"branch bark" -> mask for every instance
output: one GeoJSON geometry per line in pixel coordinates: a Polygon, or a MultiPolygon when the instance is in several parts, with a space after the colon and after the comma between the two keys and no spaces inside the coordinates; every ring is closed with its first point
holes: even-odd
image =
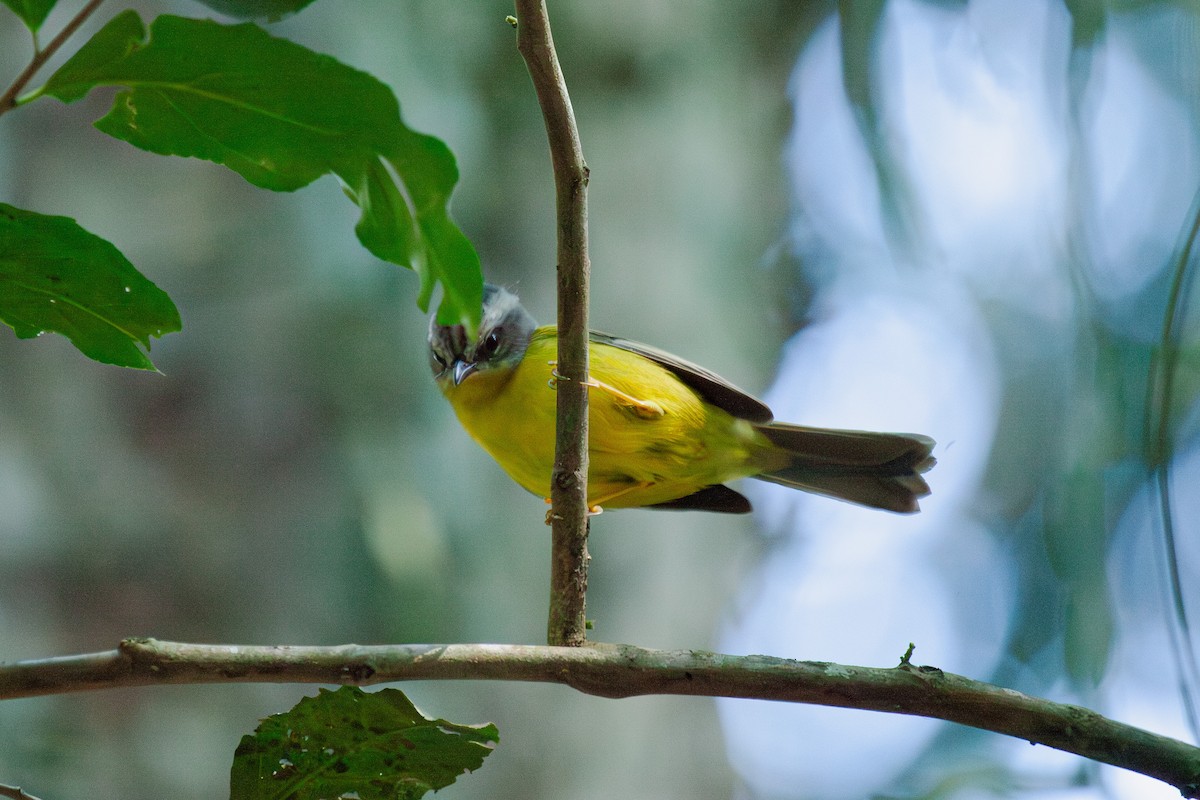
{"type": "Polygon", "coordinates": [[[144,685],[260,682],[368,685],[403,680],[498,680],[565,684],[584,693],[611,698],[658,694],[754,698],[887,712],[941,719],[1020,738],[1149,776],[1177,787],[1186,798],[1200,798],[1200,748],[1108,719],[1085,708],[1053,702],[904,661],[896,668],[873,668],[758,656],[734,656],[698,651],[657,651],[622,645],[564,647],[482,644],[301,647],[207,645],[130,638],[111,651],[0,665],[0,699],[144,685]]]}
{"type": "Polygon", "coordinates": [[[0,797],[10,798],[12,800],[39,800],[39,799],[25,792],[19,787],[0,784],[0,797]]]}
{"type": "Polygon", "coordinates": [[[585,642],[585,600],[588,559],[587,448],[588,426],[588,305],[590,266],[588,254],[586,191],[589,177],[565,80],[556,54],[544,0],[515,0],[518,30],[517,48],[526,62],[545,121],[556,190],[558,331],[556,456],[551,483],[552,512],[551,594],[547,636],[550,645],[579,646],[585,642]]]}

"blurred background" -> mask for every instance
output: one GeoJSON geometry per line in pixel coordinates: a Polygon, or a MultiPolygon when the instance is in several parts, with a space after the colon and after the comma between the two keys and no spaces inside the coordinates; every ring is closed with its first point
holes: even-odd
{"type": "MultiPolygon", "coordinates": [[[[1098,709],[1123,721],[1194,741],[1183,690],[1197,690],[1194,644],[1177,608],[1197,610],[1200,455],[1195,448],[1195,320],[1180,316],[1171,411],[1173,528],[1164,528],[1146,445],[1159,425],[1147,383],[1200,178],[1195,3],[1022,0],[719,3],[715,0],[551,3],[552,21],[591,168],[592,324],[696,360],[770,400],[779,418],[814,424],[927,432],[940,442],[922,515],[899,518],[754,484],[754,518],[623,510],[593,520],[590,610],[596,640],[892,666],[912,641],[916,661],[1098,709]]],[[[0,119],[0,200],[31,210],[70,216],[113,243],[179,304],[185,330],[154,344],[158,376],[92,364],[58,336],[22,342],[0,330],[0,660],[108,649],[133,635],[222,643],[544,642],[548,552],[543,503],[519,490],[462,432],[429,378],[415,276],[373,260],[353,239],[354,210],[330,177],[291,196],[263,193],[211,163],[151,156],[92,130],[110,100],[102,91],[71,108],[45,99],[0,119]]],[[[439,794],[448,798],[1147,798],[1179,796],[1173,789],[1041,748],[931,721],[764,703],[657,697],[604,702],[555,686],[423,682],[402,687],[428,715],[500,725],[502,743],[482,769],[439,794]]],[[[460,161],[454,216],[480,252],[488,278],[514,288],[539,320],[553,319],[553,197],[542,122],[501,1],[323,0],[270,29],[373,74],[394,88],[410,126],[446,139],[460,161]]],[[[314,687],[226,686],[128,690],[0,703],[0,780],[44,797],[223,797],[237,738],[314,687]]],[[[7,12],[0,16],[0,84],[28,60],[28,32],[7,12]]],[[[144,13],[207,14],[196,3],[148,1],[102,7],[90,30],[130,4],[144,13]]],[[[49,37],[79,5],[64,0],[45,28],[49,37]]]]}

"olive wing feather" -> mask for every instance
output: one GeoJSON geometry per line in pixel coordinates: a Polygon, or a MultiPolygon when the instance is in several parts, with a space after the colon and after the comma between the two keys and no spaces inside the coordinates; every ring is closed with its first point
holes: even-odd
{"type": "Polygon", "coordinates": [[[695,391],[707,402],[725,411],[735,417],[758,423],[770,422],[773,418],[773,413],[767,405],[711,371],[666,352],[647,345],[596,331],[590,331],[591,341],[616,347],[642,356],[658,364],[674,374],[687,386],[695,391]]]}

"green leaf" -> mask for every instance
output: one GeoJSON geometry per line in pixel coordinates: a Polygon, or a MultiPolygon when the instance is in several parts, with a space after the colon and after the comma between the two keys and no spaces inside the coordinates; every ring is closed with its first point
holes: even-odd
{"type": "Polygon", "coordinates": [[[457,167],[451,152],[441,140],[405,129],[401,141],[386,152],[384,160],[371,160],[356,182],[345,181],[346,194],[363,210],[355,231],[364,246],[379,258],[396,264],[412,264],[422,280],[417,305],[426,311],[437,280],[442,282],[445,293],[437,314],[441,324],[462,324],[473,330],[478,321],[477,310],[482,304],[482,278],[478,282],[450,279],[466,264],[472,265],[472,274],[479,269],[478,257],[472,245],[448,216],[450,193],[458,178],[457,167]],[[393,176],[393,172],[410,192],[407,199],[393,176]]]}
{"type": "Polygon", "coordinates": [[[33,338],[49,330],[67,336],[84,355],[104,363],[151,370],[155,367],[138,345],[150,348],[150,337],[180,330],[182,324],[177,310],[168,296],[138,271],[111,243],[92,234],[67,217],[41,215],[0,203],[0,320],[11,327],[19,338],[33,338]]]}
{"type": "Polygon", "coordinates": [[[240,19],[250,19],[265,18],[271,21],[276,21],[285,16],[296,13],[315,0],[198,0],[203,4],[223,14],[240,19]]]}
{"type": "Polygon", "coordinates": [[[422,282],[417,303],[425,311],[436,283],[441,282],[445,291],[438,318],[474,326],[480,317],[482,278],[478,255],[448,216],[448,201],[459,175],[452,154],[440,140],[413,131],[402,123],[398,102],[388,87],[371,76],[286,40],[274,38],[252,23],[229,26],[165,15],[154,20],[148,36],[138,14],[128,10],[114,18],[49,79],[43,91],[71,103],[98,86],[122,86],[109,113],[95,123],[101,131],[151,152],[206,159],[229,167],[257,186],[278,191],[296,190],[329,173],[336,175],[363,212],[356,230],[363,245],[380,258],[416,270],[422,282]]]}
{"type": "Polygon", "coordinates": [[[398,105],[388,88],[369,76],[286,40],[273,38],[251,23],[224,27],[212,21],[163,16],[155,20],[148,40],[141,19],[131,10],[116,16],[49,79],[43,91],[71,103],[99,85],[123,86],[108,114],[95,123],[103,132],[155,153],[201,158],[226,165],[257,186],[278,191],[297,190],[329,172],[349,171],[378,151],[389,127],[399,124],[398,105]]]}
{"type": "Polygon", "coordinates": [[[423,717],[400,690],[389,689],[368,693],[353,687],[343,687],[336,691],[320,690],[318,696],[303,698],[291,711],[264,719],[254,734],[241,738],[231,771],[231,800],[317,800],[321,798],[355,797],[364,800],[413,800],[452,783],[464,772],[478,769],[499,738],[495,725],[469,726],[423,717]]]}
{"type": "Polygon", "coordinates": [[[58,0],[0,0],[22,19],[31,32],[36,33],[58,0]]]}

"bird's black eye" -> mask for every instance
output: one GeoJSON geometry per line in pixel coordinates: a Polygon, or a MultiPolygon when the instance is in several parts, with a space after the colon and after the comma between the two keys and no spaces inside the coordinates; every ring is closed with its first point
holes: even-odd
{"type": "Polygon", "coordinates": [[[447,364],[446,360],[442,356],[436,352],[431,352],[432,357],[440,367],[445,368],[447,364]]]}
{"type": "Polygon", "coordinates": [[[499,347],[501,337],[499,330],[493,330],[485,337],[479,349],[479,355],[484,357],[494,355],[499,347]]]}

